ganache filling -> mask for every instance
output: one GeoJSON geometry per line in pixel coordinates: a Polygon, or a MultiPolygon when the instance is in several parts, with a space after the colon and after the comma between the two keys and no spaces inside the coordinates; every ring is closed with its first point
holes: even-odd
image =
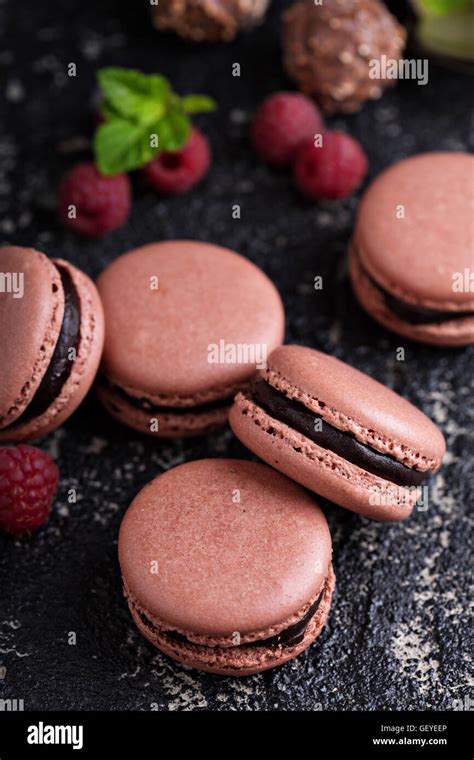
{"type": "Polygon", "coordinates": [[[163,405],[157,404],[144,397],[136,397],[128,394],[124,389],[108,380],[103,374],[99,379],[101,385],[107,387],[113,393],[119,396],[130,405],[142,411],[156,415],[171,413],[175,415],[198,414],[203,414],[214,410],[223,409],[230,406],[233,400],[233,396],[204,403],[193,406],[180,407],[163,405]]]}
{"type": "Polygon", "coordinates": [[[379,452],[367,445],[358,441],[352,433],[339,430],[299,402],[288,397],[263,380],[258,380],[251,391],[252,400],[274,418],[296,430],[323,448],[328,449],[362,469],[401,486],[418,486],[426,478],[426,473],[408,467],[391,456],[379,452]]]}
{"type": "Polygon", "coordinates": [[[359,264],[365,275],[369,279],[371,283],[381,294],[387,307],[396,315],[405,322],[416,325],[435,323],[442,323],[458,319],[474,316],[474,311],[447,311],[428,308],[412,304],[396,297],[381,286],[363,266],[360,257],[355,249],[355,254],[358,258],[359,264]]]}
{"type": "MultiPolygon", "coordinates": [[[[322,590],[303,617],[295,623],[273,636],[267,638],[244,643],[236,645],[237,648],[266,647],[272,648],[280,646],[287,647],[291,647],[296,645],[303,641],[308,625],[318,609],[324,593],[325,585],[322,590]]],[[[185,635],[179,632],[170,630],[168,631],[159,630],[152,622],[143,611],[140,610],[134,605],[137,612],[144,625],[160,635],[165,637],[172,641],[207,648],[212,648],[202,644],[195,644],[188,639],[185,635]]]]}
{"type": "Polygon", "coordinates": [[[80,307],[78,295],[69,272],[59,265],[55,265],[60,275],[64,294],[64,310],[62,322],[57,342],[48,367],[32,399],[20,417],[6,428],[9,429],[29,421],[43,414],[53,403],[59,395],[71,372],[74,361],[69,354],[71,347],[77,351],[80,334],[80,307]]]}

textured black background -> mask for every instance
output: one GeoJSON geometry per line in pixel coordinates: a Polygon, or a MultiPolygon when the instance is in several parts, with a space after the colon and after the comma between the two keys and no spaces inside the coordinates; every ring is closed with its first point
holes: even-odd
{"type": "MultiPolygon", "coordinates": [[[[381,329],[359,310],[348,285],[344,258],[358,197],[334,204],[310,204],[295,194],[290,177],[257,163],[247,141],[247,119],[266,92],[290,86],[282,73],[277,24],[283,2],[275,2],[266,25],[230,45],[193,46],[153,31],[140,4],[72,0],[18,3],[0,2],[0,241],[35,246],[53,256],[63,256],[95,277],[106,263],[127,249],[154,240],[190,237],[227,245],[258,263],[280,287],[287,311],[287,339],[329,351],[383,381],[421,407],[444,429],[449,451],[442,471],[433,481],[428,510],[399,525],[377,525],[323,502],[333,534],[337,589],[328,626],[314,647],[280,669],[242,680],[205,675],[179,667],[151,647],[135,630],[123,599],[116,555],[117,530],[127,505],[141,487],[162,470],[199,456],[248,456],[229,431],[205,440],[169,443],[145,438],[112,422],[90,398],[63,428],[40,443],[57,458],[61,471],[60,491],[50,522],[28,541],[0,537],[0,667],[0,697],[24,699],[26,709],[236,710],[259,709],[455,709],[474,697],[468,686],[468,638],[467,617],[470,531],[468,510],[472,487],[472,350],[444,350],[414,345],[381,329]],[[211,139],[215,162],[205,182],[188,196],[161,200],[135,184],[133,210],[128,225],[99,242],[87,242],[61,228],[54,214],[54,187],[61,172],[81,158],[91,134],[95,68],[113,63],[167,74],[179,92],[209,92],[220,102],[219,112],[200,121],[211,139]],[[315,274],[324,276],[324,290],[315,292],[312,287],[315,274]],[[241,204],[242,220],[231,219],[231,206],[241,204]],[[69,488],[78,489],[78,503],[66,502],[69,488]],[[77,78],[66,77],[69,62],[77,63],[77,78]],[[241,63],[241,78],[231,77],[232,62],[241,63]],[[406,361],[396,361],[396,347],[406,348],[406,361]],[[77,645],[68,645],[68,632],[76,632],[77,645]]],[[[400,157],[432,149],[473,150],[469,109],[473,81],[432,65],[428,87],[405,81],[378,102],[367,104],[358,115],[330,120],[358,137],[369,156],[371,177],[400,157]]]]}

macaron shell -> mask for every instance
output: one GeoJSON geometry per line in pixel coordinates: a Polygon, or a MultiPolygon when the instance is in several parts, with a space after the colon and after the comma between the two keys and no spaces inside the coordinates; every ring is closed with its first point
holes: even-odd
{"type": "Polygon", "coordinates": [[[389,309],[381,293],[373,284],[361,267],[352,245],[349,252],[349,272],[354,292],[360,304],[367,312],[373,318],[388,329],[411,340],[431,345],[450,346],[462,346],[474,343],[474,317],[459,318],[444,322],[428,324],[413,324],[403,321],[389,309]]]}
{"type": "Polygon", "coordinates": [[[190,667],[220,675],[237,676],[251,675],[281,665],[300,654],[312,644],[319,635],[326,622],[328,615],[335,583],[335,577],[331,564],[329,571],[323,595],[317,611],[307,626],[303,640],[297,645],[289,647],[200,647],[182,642],[174,642],[162,635],[152,632],[149,627],[144,624],[139,615],[131,606],[130,609],[133,619],[143,636],[168,656],[181,663],[190,667]]]}
{"type": "Polygon", "coordinates": [[[45,255],[35,249],[11,246],[0,248],[0,270],[4,273],[24,274],[24,297],[16,298],[10,293],[0,293],[0,324],[1,346],[0,377],[0,428],[5,428],[19,418],[40,384],[52,357],[62,323],[64,308],[64,297],[59,272],[45,255]]]}
{"type": "Polygon", "coordinates": [[[110,414],[121,423],[143,434],[154,435],[164,438],[188,437],[206,434],[221,427],[226,424],[231,403],[227,406],[217,408],[206,412],[196,413],[190,409],[188,413],[181,413],[177,414],[169,413],[155,415],[151,412],[138,409],[129,403],[121,396],[105,386],[99,383],[96,390],[98,398],[110,414]],[[158,429],[155,430],[156,422],[158,420],[158,429]]]}
{"type": "Polygon", "coordinates": [[[283,341],[284,315],[281,299],[275,287],[262,271],[244,257],[219,246],[193,241],[173,241],[150,244],[122,255],[104,270],[97,282],[107,320],[107,328],[102,369],[109,380],[133,395],[160,403],[169,398],[168,404],[174,406],[205,402],[222,397],[228,387],[247,381],[255,369],[255,364],[230,362],[213,363],[209,361],[209,346],[223,340],[228,344],[265,344],[268,353],[283,341]]]}
{"type": "Polygon", "coordinates": [[[472,190],[474,175],[474,156],[468,153],[454,152],[435,152],[413,156],[397,163],[379,175],[366,191],[359,206],[354,237],[354,241],[362,264],[377,283],[395,296],[410,303],[443,310],[468,310],[474,308],[474,294],[468,290],[461,292],[453,292],[453,273],[463,273],[465,268],[472,271],[474,231],[474,197],[472,190]],[[404,218],[398,218],[403,207],[404,218]]]}
{"type": "Polygon", "coordinates": [[[56,429],[77,409],[92,385],[100,362],[104,338],[104,319],[102,305],[96,287],[89,277],[68,262],[60,259],[53,260],[69,272],[77,293],[80,306],[80,339],[77,354],[70,374],[57,398],[43,414],[9,430],[0,431],[0,441],[18,442],[41,437],[56,429]]]}
{"type": "Polygon", "coordinates": [[[445,452],[445,441],[439,429],[426,415],[402,397],[374,379],[332,356],[303,346],[287,345],[278,348],[269,356],[267,369],[260,372],[276,387],[282,387],[291,397],[301,401],[335,427],[353,433],[357,439],[384,453],[392,455],[424,470],[438,468],[445,452]]]}
{"type": "Polygon", "coordinates": [[[330,451],[319,446],[293,429],[271,417],[243,394],[239,394],[229,414],[229,422],[234,433],[245,446],[265,462],[307,488],[339,505],[366,517],[380,521],[398,521],[407,518],[412,511],[419,491],[400,487],[363,470],[330,451]]]}
{"type": "Polygon", "coordinates": [[[138,494],[123,519],[119,537],[119,557],[124,583],[145,610],[180,632],[209,636],[230,636],[237,630],[242,636],[281,623],[307,603],[323,586],[331,559],[331,541],[326,520],[310,495],[290,480],[261,464],[239,460],[213,459],[189,462],[160,475],[138,494]],[[158,563],[156,574],[150,570],[155,559],[158,563]]]}

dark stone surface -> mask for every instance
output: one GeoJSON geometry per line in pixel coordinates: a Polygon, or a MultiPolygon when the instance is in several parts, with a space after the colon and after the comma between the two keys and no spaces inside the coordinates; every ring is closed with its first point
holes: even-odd
{"type": "MultiPolygon", "coordinates": [[[[472,350],[441,350],[408,343],[376,326],[357,306],[348,286],[344,258],[358,197],[331,205],[305,203],[298,197],[287,174],[277,173],[256,162],[246,138],[248,117],[264,94],[289,85],[281,72],[277,21],[282,3],[274,3],[269,24],[228,46],[194,47],[151,31],[139,2],[62,0],[24,5],[9,1],[0,3],[0,235],[3,242],[33,245],[54,256],[63,256],[95,276],[111,258],[131,247],[157,239],[184,237],[203,239],[230,246],[256,262],[279,284],[288,314],[287,339],[329,351],[393,387],[427,412],[444,429],[449,451],[443,470],[431,482],[428,508],[401,525],[376,525],[324,502],[333,535],[337,589],[328,626],[312,650],[278,670],[242,680],[204,675],[178,667],[146,643],[134,628],[122,597],[116,554],[117,531],[126,506],[141,487],[164,468],[202,456],[247,456],[229,431],[205,440],[169,443],[146,439],[113,423],[90,399],[63,428],[40,443],[58,459],[62,474],[59,497],[49,523],[29,541],[0,537],[0,697],[24,698],[26,709],[201,710],[206,709],[455,709],[472,697],[467,678],[469,643],[467,621],[470,528],[468,510],[472,492],[473,435],[472,350]],[[53,211],[55,181],[63,170],[77,160],[92,131],[90,104],[96,68],[108,64],[126,65],[168,74],[178,90],[211,92],[220,102],[219,113],[201,120],[213,143],[213,170],[200,188],[185,197],[160,200],[137,185],[130,223],[101,242],[86,242],[59,227],[53,211]],[[242,220],[231,220],[231,205],[241,203],[242,220]],[[241,62],[242,77],[231,77],[231,63],[241,62]],[[324,276],[323,291],[312,289],[315,275],[324,276]],[[66,66],[77,63],[77,78],[67,78],[66,66]],[[70,488],[78,489],[77,504],[67,503],[70,488]],[[398,345],[406,348],[405,362],[395,359],[398,345]],[[69,632],[76,633],[76,645],[68,645],[69,632]]],[[[473,149],[474,138],[468,127],[472,80],[431,65],[429,86],[405,82],[352,117],[330,119],[359,137],[370,159],[370,177],[400,157],[431,149],[473,149]]]]}

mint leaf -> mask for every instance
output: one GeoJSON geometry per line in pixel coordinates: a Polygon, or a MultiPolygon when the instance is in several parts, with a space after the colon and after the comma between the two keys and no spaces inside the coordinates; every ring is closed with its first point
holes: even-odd
{"type": "Polygon", "coordinates": [[[184,111],[189,114],[193,114],[203,112],[210,112],[216,110],[216,102],[211,98],[205,95],[194,94],[196,95],[188,95],[181,98],[181,104],[184,111]]]}
{"type": "Polygon", "coordinates": [[[114,118],[121,118],[120,113],[115,109],[114,109],[112,105],[106,101],[103,101],[100,106],[99,110],[106,120],[110,120],[114,118]]]}
{"type": "Polygon", "coordinates": [[[169,95],[171,91],[166,79],[158,75],[146,75],[136,70],[113,67],[101,69],[98,73],[98,80],[105,99],[106,107],[126,118],[143,123],[150,123],[159,119],[165,112],[169,95]]]}
{"type": "Polygon", "coordinates": [[[182,98],[173,92],[166,78],[159,75],[148,75],[136,70],[117,67],[110,67],[99,70],[97,74],[103,97],[101,110],[107,121],[97,128],[94,138],[95,161],[100,172],[106,176],[139,168],[150,161],[160,150],[176,151],[182,148],[188,139],[191,127],[189,114],[212,111],[216,106],[213,99],[204,95],[188,95],[182,98]],[[159,140],[152,140],[154,134],[159,140]]]}
{"type": "Polygon", "coordinates": [[[179,150],[186,142],[188,138],[190,130],[190,122],[186,115],[178,111],[172,112],[166,113],[166,116],[157,123],[154,130],[158,136],[159,146],[159,150],[174,151],[179,150]]]}
{"type": "Polygon", "coordinates": [[[114,119],[98,127],[94,137],[94,146],[95,162],[100,172],[104,175],[111,175],[139,168],[150,161],[158,151],[158,147],[151,147],[150,129],[144,125],[134,124],[122,119],[114,119]]]}

